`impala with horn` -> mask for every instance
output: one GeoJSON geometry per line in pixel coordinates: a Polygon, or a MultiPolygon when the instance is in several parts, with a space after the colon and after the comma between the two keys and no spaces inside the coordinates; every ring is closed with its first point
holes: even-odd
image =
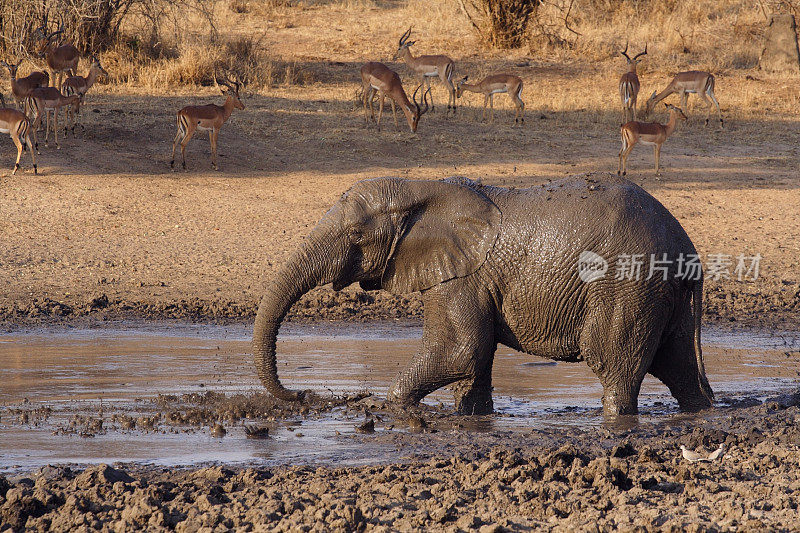
{"type": "Polygon", "coordinates": [[[709,122],[712,106],[716,107],[721,129],[724,125],[719,105],[714,93],[715,85],[715,79],[714,75],[704,71],[686,71],[677,74],[663,91],[658,94],[655,90],[647,102],[645,111],[646,117],[653,110],[656,104],[675,92],[680,95],[680,106],[685,110],[689,94],[697,94],[707,105],[708,110],[705,122],[706,127],[709,122]]]}
{"type": "Polygon", "coordinates": [[[10,64],[5,61],[0,61],[0,63],[8,69],[11,79],[11,88],[12,94],[17,104],[17,108],[27,113],[27,100],[32,90],[41,87],[48,87],[50,78],[46,72],[35,71],[23,78],[17,78],[18,69],[23,60],[21,60],[15,64],[10,64]]]}
{"type": "Polygon", "coordinates": [[[494,122],[493,101],[494,94],[503,93],[508,93],[515,107],[515,123],[524,123],[524,111],[525,105],[520,96],[523,89],[523,80],[517,76],[508,74],[494,74],[486,77],[476,84],[467,84],[468,76],[464,76],[464,78],[458,82],[456,90],[456,97],[460,99],[464,91],[468,91],[478,93],[484,95],[484,104],[483,108],[482,119],[485,119],[486,108],[489,103],[491,112],[491,122],[494,122]]]}
{"type": "Polygon", "coordinates": [[[76,47],[69,43],[59,44],[53,39],[64,32],[64,25],[62,20],[57,31],[47,34],[44,25],[36,30],[42,37],[39,44],[39,56],[45,58],[47,64],[52,74],[54,86],[60,88],[64,72],[69,76],[75,75],[80,57],[80,53],[76,47]]]}
{"type": "Polygon", "coordinates": [[[638,143],[654,146],[655,166],[656,175],[660,175],[660,156],[661,146],[665,141],[676,129],[678,119],[686,122],[687,118],[681,109],[669,104],[665,104],[669,112],[669,120],[666,124],[631,121],[621,126],[622,148],[619,153],[618,175],[626,175],[627,160],[634,146],[638,143]]]}
{"type": "MultiPolygon", "coordinates": [[[[448,91],[448,110],[456,111],[456,105],[455,88],[452,81],[454,70],[454,61],[446,55],[429,55],[413,56],[410,47],[417,41],[409,41],[411,33],[411,26],[399,39],[398,48],[392,59],[396,60],[401,57],[412,70],[430,90],[430,78],[438,77],[446,87],[448,91]]],[[[431,95],[431,109],[435,112],[435,106],[431,95]]]]}
{"type": "MultiPolygon", "coordinates": [[[[61,87],[61,92],[66,96],[79,95],[83,101],[87,92],[94,84],[100,75],[108,76],[108,72],[101,66],[99,59],[92,54],[90,67],[86,77],[78,76],[71,76],[64,81],[61,87]]],[[[79,117],[73,114],[72,117],[72,130],[73,134],[79,117]]],[[[84,125],[80,123],[81,128],[85,130],[84,125]]]]}
{"type": "Polygon", "coordinates": [[[61,149],[58,140],[58,113],[60,108],[66,106],[72,106],[72,113],[78,113],[81,100],[79,95],[65,96],[55,87],[41,87],[32,90],[28,100],[30,108],[35,112],[36,119],[33,123],[33,127],[36,131],[41,124],[43,115],[44,114],[46,120],[45,131],[45,146],[48,145],[50,126],[50,112],[53,111],[53,130],[57,149],[61,149]]]}
{"type": "Polygon", "coordinates": [[[628,71],[621,76],[619,83],[619,92],[623,109],[623,122],[636,121],[636,110],[638,94],[640,89],[640,84],[637,72],[637,65],[640,60],[639,58],[647,54],[647,44],[644,51],[631,58],[627,55],[628,44],[626,43],[625,50],[620,53],[626,58],[628,71]]]}
{"type": "Polygon", "coordinates": [[[35,155],[35,132],[33,144],[30,137],[31,129],[30,123],[26,115],[20,111],[6,107],[5,101],[0,93],[0,133],[9,134],[17,149],[17,156],[12,175],[16,174],[17,170],[19,169],[22,152],[26,147],[30,151],[34,172],[36,175],[38,172],[35,155]]]}
{"type": "Polygon", "coordinates": [[[186,146],[196,131],[208,131],[211,146],[212,158],[212,168],[218,171],[217,160],[217,140],[220,129],[230,117],[234,109],[244,110],[245,106],[241,103],[239,92],[241,86],[238,75],[236,81],[231,81],[226,75],[223,80],[219,80],[215,71],[214,76],[215,83],[226,99],[222,106],[211,104],[200,106],[186,106],[177,113],[177,124],[178,130],[173,143],[172,157],[169,167],[174,168],[175,153],[177,146],[181,145],[182,167],[186,171],[185,150],[186,146]],[[220,84],[225,86],[227,90],[220,88],[220,84]]]}
{"type": "Polygon", "coordinates": [[[415,97],[423,84],[418,85],[412,96],[412,102],[408,99],[398,74],[380,62],[367,62],[360,70],[363,88],[362,101],[364,107],[365,119],[369,124],[369,116],[366,111],[368,105],[372,121],[376,121],[372,104],[376,95],[380,97],[379,111],[376,123],[379,132],[385,97],[390,99],[393,114],[396,127],[399,128],[396,111],[396,105],[400,106],[413,133],[417,131],[418,123],[421,116],[428,111],[428,105],[425,93],[431,90],[423,91],[423,103],[425,107],[421,108],[415,97]]]}

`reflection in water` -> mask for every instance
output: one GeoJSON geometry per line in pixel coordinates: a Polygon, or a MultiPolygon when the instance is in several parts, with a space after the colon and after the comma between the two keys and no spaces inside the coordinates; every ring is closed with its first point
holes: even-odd
{"type": "MultiPolygon", "coordinates": [[[[249,327],[173,326],[150,327],[112,330],[42,331],[0,336],[1,405],[7,406],[0,415],[0,469],[58,462],[84,462],[134,460],[173,465],[209,461],[241,462],[256,459],[268,462],[328,460],[363,463],[377,461],[396,450],[365,450],[361,441],[337,437],[337,433],[352,434],[356,420],[331,417],[302,424],[302,435],[280,427],[266,440],[246,440],[242,427],[231,427],[225,439],[213,438],[206,432],[184,432],[179,428],[170,428],[167,433],[111,432],[90,438],[52,434],[53,425],[77,413],[97,414],[103,405],[136,417],[153,407],[147,400],[159,395],[210,391],[233,393],[260,390],[249,352],[249,327]],[[41,425],[10,423],[8,409],[25,401],[29,407],[48,406],[54,410],[51,419],[41,425]]],[[[288,388],[311,389],[321,394],[366,391],[384,397],[392,380],[419,348],[419,327],[356,325],[329,327],[316,325],[283,330],[278,345],[279,373],[288,388]]],[[[501,347],[495,359],[493,379],[496,416],[460,418],[456,428],[466,431],[520,430],[535,427],[608,424],[613,429],[627,429],[637,424],[637,416],[604,421],[599,407],[603,388],[584,363],[563,363],[535,358],[501,347]]],[[[726,334],[710,331],[704,349],[707,373],[718,398],[766,395],[796,387],[798,377],[797,338],[726,334]]],[[[676,403],[662,384],[648,376],[640,394],[641,417],[675,417],[676,403]]],[[[453,405],[449,391],[436,391],[426,403],[453,405]]]]}

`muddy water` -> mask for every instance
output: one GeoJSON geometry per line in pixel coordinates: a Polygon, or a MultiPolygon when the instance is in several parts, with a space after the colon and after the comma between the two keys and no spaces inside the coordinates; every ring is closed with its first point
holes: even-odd
{"type": "MultiPolygon", "coordinates": [[[[159,394],[174,395],[212,391],[228,394],[260,391],[249,353],[250,328],[221,326],[132,324],[112,329],[42,330],[0,335],[0,471],[34,467],[42,464],[131,461],[170,465],[222,462],[275,463],[333,461],[346,465],[396,458],[396,448],[353,437],[357,421],[351,414],[334,413],[315,419],[272,426],[269,439],[247,440],[242,425],[231,425],[224,439],[211,436],[208,427],[185,428],[169,427],[154,431],[122,430],[107,420],[112,412],[134,417],[151,415],[156,409],[153,401],[159,394]],[[89,435],[62,431],[75,416],[103,418],[106,424],[89,435]],[[36,416],[39,408],[50,408],[43,417],[36,416]]],[[[314,390],[321,394],[369,392],[383,398],[393,378],[420,346],[418,326],[385,325],[297,326],[284,328],[279,343],[279,372],[288,387],[314,390]]],[[[599,411],[602,388],[585,364],[556,363],[500,348],[494,366],[495,405],[499,414],[474,420],[464,431],[523,431],[535,427],[604,423],[599,411]]],[[[794,334],[773,335],[746,333],[734,334],[711,330],[705,334],[704,350],[707,373],[721,403],[741,398],[762,398],[798,387],[800,335],[794,334]]],[[[648,376],[640,394],[641,418],[676,417],[676,405],[663,385],[648,376]]],[[[451,405],[449,391],[439,391],[425,400],[432,405],[451,405]]]]}

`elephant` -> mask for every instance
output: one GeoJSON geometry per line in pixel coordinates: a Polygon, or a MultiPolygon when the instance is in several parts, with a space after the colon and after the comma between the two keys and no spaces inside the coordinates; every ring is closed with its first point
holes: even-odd
{"type": "Polygon", "coordinates": [[[276,338],[281,323],[292,305],[310,289],[329,283],[337,291],[357,281],[364,290],[383,289],[398,294],[420,291],[424,307],[422,347],[390,387],[388,401],[410,407],[435,390],[452,384],[456,410],[467,415],[492,413],[492,365],[498,343],[531,355],[569,362],[585,361],[603,385],[603,414],[612,417],[637,413],[639,388],[647,372],[664,382],[682,410],[695,411],[712,406],[713,392],[706,377],[701,350],[702,268],[691,277],[680,271],[687,257],[697,257],[695,247],[678,221],[648,192],[626,179],[606,173],[591,173],[525,189],[506,189],[458,177],[438,181],[379,178],[357,182],[330,208],[301,245],[272,278],[258,308],[253,335],[254,362],[262,384],[278,399],[301,401],[305,393],[284,388],[277,375],[276,338]],[[644,276],[613,275],[597,267],[581,280],[580,263],[588,253],[592,258],[655,257],[662,263],[658,275],[644,276]]]}

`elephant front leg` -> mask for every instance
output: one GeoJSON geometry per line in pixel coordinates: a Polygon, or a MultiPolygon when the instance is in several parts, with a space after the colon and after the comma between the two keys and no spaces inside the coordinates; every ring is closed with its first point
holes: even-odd
{"type": "Polygon", "coordinates": [[[413,405],[435,390],[456,383],[454,389],[456,409],[463,414],[489,414],[493,409],[491,379],[493,357],[496,346],[494,335],[494,319],[489,302],[482,302],[474,289],[465,290],[461,280],[454,280],[426,292],[424,297],[425,317],[422,349],[414,358],[408,368],[401,373],[389,391],[389,400],[403,405],[413,405]]]}
{"type": "MultiPolygon", "coordinates": [[[[479,415],[493,413],[493,408],[491,374],[492,363],[491,360],[488,364],[489,371],[484,371],[470,379],[463,380],[455,383],[453,387],[455,402],[455,407],[458,412],[462,414],[479,415]]],[[[493,353],[490,359],[493,359],[493,353]]]]}

